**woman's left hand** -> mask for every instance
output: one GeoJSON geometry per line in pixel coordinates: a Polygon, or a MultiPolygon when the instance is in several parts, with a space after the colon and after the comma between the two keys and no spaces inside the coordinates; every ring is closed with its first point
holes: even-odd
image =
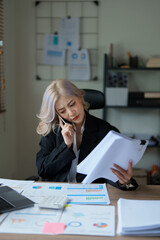
{"type": "Polygon", "coordinates": [[[114,167],[116,168],[111,168],[112,172],[118,177],[119,181],[120,184],[125,185],[129,183],[131,178],[132,178],[133,174],[132,161],[129,161],[128,169],[126,170],[125,170],[119,166],[120,165],[114,164],[114,167]]]}

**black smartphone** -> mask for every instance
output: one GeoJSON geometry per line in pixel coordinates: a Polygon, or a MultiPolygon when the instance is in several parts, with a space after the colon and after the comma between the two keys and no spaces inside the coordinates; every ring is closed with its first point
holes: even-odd
{"type": "Polygon", "coordinates": [[[68,123],[72,125],[72,122],[69,121],[63,118],[62,117],[58,112],[56,112],[58,116],[59,116],[63,123],[64,124],[68,123]]]}

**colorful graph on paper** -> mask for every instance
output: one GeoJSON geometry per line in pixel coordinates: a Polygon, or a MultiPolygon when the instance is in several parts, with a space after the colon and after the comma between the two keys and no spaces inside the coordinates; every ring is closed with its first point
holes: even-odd
{"type": "Polygon", "coordinates": [[[68,196],[68,204],[110,204],[110,201],[107,189],[105,184],[84,184],[58,183],[44,183],[36,182],[34,183],[24,190],[23,194],[38,203],[42,198],[46,196],[55,194],[58,195],[64,194],[68,196]]]}

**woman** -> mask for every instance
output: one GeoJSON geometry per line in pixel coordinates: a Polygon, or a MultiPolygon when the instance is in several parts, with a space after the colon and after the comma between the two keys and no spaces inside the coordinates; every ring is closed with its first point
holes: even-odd
{"type": "MultiPolygon", "coordinates": [[[[76,87],[72,82],[61,79],[57,79],[48,86],[43,97],[41,109],[38,117],[40,121],[37,128],[37,133],[41,135],[40,150],[37,154],[36,163],[38,169],[38,173],[44,181],[71,182],[80,182],[84,179],[85,175],[76,172],[77,165],[91,152],[110,130],[119,131],[107,122],[91,115],[87,112],[89,104],[84,101],[84,91],[76,87]]],[[[127,170],[122,169],[121,167],[115,164],[112,170],[119,180],[115,183],[106,179],[98,179],[94,182],[104,182],[109,183],[116,187],[126,190],[128,189],[132,190],[138,187],[136,181],[132,178],[133,172],[131,160],[127,170]]]]}

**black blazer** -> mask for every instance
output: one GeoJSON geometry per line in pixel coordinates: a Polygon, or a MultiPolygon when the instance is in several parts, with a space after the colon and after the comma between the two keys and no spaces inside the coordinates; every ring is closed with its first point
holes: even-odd
{"type": "MultiPolygon", "coordinates": [[[[40,145],[40,150],[37,154],[36,159],[36,163],[38,171],[39,176],[45,181],[65,182],[71,166],[72,160],[76,159],[72,147],[68,149],[64,141],[61,133],[61,129],[56,128],[54,132],[50,132],[47,136],[41,138],[40,145]]],[[[87,113],[86,114],[85,129],[83,133],[83,136],[80,148],[78,163],[80,163],[97,145],[105,136],[110,130],[118,131],[118,129],[111,125],[107,122],[101,119],[95,117],[87,113]]],[[[114,183],[106,179],[98,179],[94,182],[109,183],[114,186],[120,188],[118,182],[114,183]]],[[[85,175],[77,173],[77,182],[81,182],[84,179],[85,175]]]]}

